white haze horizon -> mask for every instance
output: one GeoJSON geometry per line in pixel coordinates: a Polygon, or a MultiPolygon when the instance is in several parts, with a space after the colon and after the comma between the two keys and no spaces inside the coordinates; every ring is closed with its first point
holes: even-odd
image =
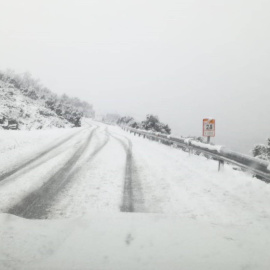
{"type": "Polygon", "coordinates": [[[118,0],[114,1],[104,0],[40,0],[0,0],[0,70],[12,69],[17,73],[28,71],[44,85],[57,94],[65,93],[70,96],[75,96],[92,104],[97,113],[117,113],[123,116],[129,115],[141,121],[147,114],[158,115],[161,121],[169,124],[174,134],[186,136],[190,135],[202,136],[202,119],[210,116],[216,119],[216,136],[213,141],[240,152],[248,153],[256,143],[265,143],[270,134],[270,103],[270,30],[270,1],[260,0],[255,1],[249,0],[170,0],[164,1],[118,0]]]}

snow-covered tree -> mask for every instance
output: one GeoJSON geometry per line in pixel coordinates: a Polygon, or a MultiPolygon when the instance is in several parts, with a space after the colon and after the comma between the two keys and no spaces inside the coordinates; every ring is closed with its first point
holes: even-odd
{"type": "Polygon", "coordinates": [[[141,122],[141,126],[143,129],[153,131],[162,133],[166,134],[170,134],[171,132],[171,130],[168,125],[160,122],[158,117],[154,115],[148,114],[145,120],[141,122]]]}
{"type": "Polygon", "coordinates": [[[268,160],[270,160],[270,137],[268,140],[268,145],[260,144],[255,145],[253,149],[252,148],[252,152],[253,156],[259,159],[268,160]]]}
{"type": "Polygon", "coordinates": [[[133,128],[137,128],[139,127],[138,123],[133,119],[135,118],[128,116],[124,116],[126,117],[122,117],[118,119],[117,124],[121,125],[122,124],[129,126],[133,128]]]}
{"type": "Polygon", "coordinates": [[[140,122],[136,122],[133,117],[128,116],[122,117],[118,119],[117,124],[121,125],[122,124],[135,128],[138,128],[151,131],[158,132],[165,134],[170,134],[171,132],[171,130],[168,125],[160,122],[157,116],[156,116],[149,114],[144,121],[140,122]]]}

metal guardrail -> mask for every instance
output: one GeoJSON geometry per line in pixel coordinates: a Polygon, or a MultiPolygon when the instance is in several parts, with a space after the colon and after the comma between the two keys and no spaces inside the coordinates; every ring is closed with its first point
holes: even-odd
{"type": "Polygon", "coordinates": [[[225,163],[234,165],[238,167],[242,170],[251,172],[254,176],[263,181],[270,184],[270,163],[266,161],[257,159],[228,149],[222,146],[218,147],[214,145],[211,145],[203,143],[198,143],[197,141],[190,139],[176,137],[159,133],[153,132],[132,128],[126,126],[122,126],[122,129],[146,138],[153,140],[158,141],[164,144],[170,145],[174,145],[187,151],[191,154],[195,152],[198,154],[203,153],[206,157],[210,157],[214,160],[218,160],[218,170],[222,170],[225,163]]]}

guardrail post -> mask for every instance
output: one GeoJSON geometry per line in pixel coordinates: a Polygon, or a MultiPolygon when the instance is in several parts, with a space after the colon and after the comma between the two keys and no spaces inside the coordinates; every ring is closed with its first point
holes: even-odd
{"type": "Polygon", "coordinates": [[[223,171],[224,167],[224,160],[219,160],[218,171],[223,171]]]}

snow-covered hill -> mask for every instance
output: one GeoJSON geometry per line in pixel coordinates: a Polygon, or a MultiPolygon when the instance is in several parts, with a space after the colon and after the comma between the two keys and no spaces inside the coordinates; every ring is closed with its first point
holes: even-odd
{"type": "Polygon", "coordinates": [[[7,125],[7,120],[16,120],[19,125],[19,129],[29,130],[36,129],[45,129],[55,127],[63,128],[64,127],[72,127],[73,125],[63,118],[59,117],[56,113],[49,109],[45,107],[41,100],[34,100],[22,94],[20,90],[14,87],[12,84],[6,83],[0,80],[0,117],[6,119],[2,125],[0,123],[0,128],[7,125]]]}

